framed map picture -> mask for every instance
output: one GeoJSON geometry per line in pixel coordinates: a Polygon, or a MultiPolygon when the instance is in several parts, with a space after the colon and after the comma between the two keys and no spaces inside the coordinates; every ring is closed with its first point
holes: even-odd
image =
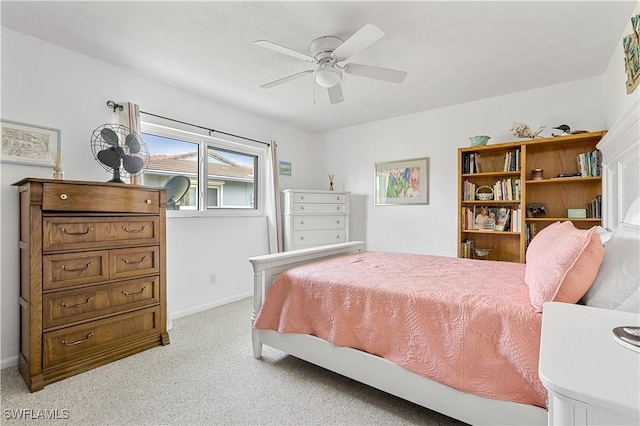
{"type": "Polygon", "coordinates": [[[2,162],[22,164],[49,167],[54,167],[53,156],[53,152],[60,152],[61,146],[61,131],[57,129],[16,122],[5,120],[1,120],[1,127],[2,145],[0,159],[2,162]]]}

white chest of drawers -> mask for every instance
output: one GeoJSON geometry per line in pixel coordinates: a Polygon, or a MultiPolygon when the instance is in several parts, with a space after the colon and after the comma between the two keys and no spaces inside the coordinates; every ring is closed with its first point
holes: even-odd
{"type": "Polygon", "coordinates": [[[285,251],[345,242],[349,241],[349,219],[350,213],[348,192],[327,191],[319,190],[295,190],[289,189],[283,191],[283,215],[284,247],[285,251]]]}

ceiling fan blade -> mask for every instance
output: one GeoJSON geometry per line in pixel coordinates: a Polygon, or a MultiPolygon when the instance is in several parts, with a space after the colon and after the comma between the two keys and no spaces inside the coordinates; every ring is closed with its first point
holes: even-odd
{"type": "Polygon", "coordinates": [[[305,61],[314,63],[315,59],[312,57],[283,46],[266,40],[258,40],[254,42],[257,45],[297,58],[305,61]]]}
{"type": "Polygon", "coordinates": [[[315,71],[312,70],[307,70],[285,77],[284,77],[262,85],[260,87],[265,89],[273,87],[293,80],[303,77],[304,75],[311,74],[315,71]]]}
{"type": "Polygon", "coordinates": [[[397,83],[401,83],[407,77],[407,72],[385,68],[353,63],[350,63],[345,65],[343,69],[346,73],[390,82],[397,83]]]}
{"type": "Polygon", "coordinates": [[[335,104],[343,101],[343,95],[340,82],[332,87],[328,88],[328,92],[330,101],[331,104],[335,104]]]}
{"type": "Polygon", "coordinates": [[[380,29],[372,24],[366,24],[334,50],[332,54],[333,58],[339,61],[345,60],[374,43],[376,41],[383,37],[386,34],[380,29]]]}

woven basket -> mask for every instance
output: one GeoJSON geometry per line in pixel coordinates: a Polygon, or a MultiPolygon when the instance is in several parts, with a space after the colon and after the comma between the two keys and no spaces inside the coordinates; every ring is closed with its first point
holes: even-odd
{"type": "Polygon", "coordinates": [[[488,186],[481,186],[477,188],[476,193],[476,198],[483,201],[492,200],[494,195],[494,192],[492,188],[488,186]],[[485,190],[485,192],[481,192],[480,191],[481,189],[485,190]],[[490,192],[486,192],[487,188],[490,192]]]}

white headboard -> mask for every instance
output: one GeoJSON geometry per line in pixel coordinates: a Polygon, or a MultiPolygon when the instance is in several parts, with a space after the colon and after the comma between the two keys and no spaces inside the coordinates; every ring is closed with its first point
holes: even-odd
{"type": "MultiPolygon", "coordinates": [[[[602,210],[604,227],[610,230],[616,230],[630,208],[640,209],[640,202],[635,202],[640,196],[640,100],[637,100],[627,112],[618,120],[597,145],[603,155],[603,167],[602,171],[603,183],[603,201],[602,210]]],[[[632,212],[632,216],[638,217],[640,212],[632,212]]]]}

